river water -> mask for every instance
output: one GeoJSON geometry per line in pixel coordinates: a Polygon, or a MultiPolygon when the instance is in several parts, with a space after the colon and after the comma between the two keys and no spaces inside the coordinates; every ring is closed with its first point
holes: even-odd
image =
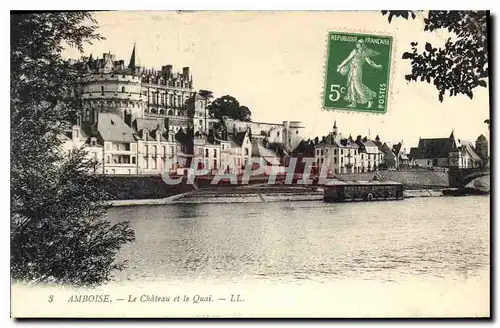
{"type": "Polygon", "coordinates": [[[183,205],[117,207],[109,210],[108,217],[113,222],[129,220],[136,233],[136,241],[123,247],[118,258],[129,261],[127,269],[117,274],[114,281],[148,282],[161,281],[215,281],[221,283],[230,282],[263,281],[279,283],[329,282],[339,280],[396,282],[411,281],[417,278],[425,280],[466,280],[489,270],[489,233],[490,196],[415,198],[401,201],[326,204],[321,201],[183,205]]]}
{"type": "Polygon", "coordinates": [[[12,310],[17,316],[54,317],[242,317],[324,317],[333,318],[402,317],[482,317],[490,315],[489,239],[489,196],[484,196],[458,197],[414,198],[397,201],[362,203],[326,204],[320,201],[148,206],[116,207],[109,210],[109,219],[114,222],[128,220],[135,230],[137,240],[121,249],[118,259],[127,260],[127,269],[118,273],[109,283],[87,290],[69,287],[12,285],[11,291],[14,300],[12,310]],[[110,296],[110,303],[73,303],[66,300],[81,294],[110,296]]]}

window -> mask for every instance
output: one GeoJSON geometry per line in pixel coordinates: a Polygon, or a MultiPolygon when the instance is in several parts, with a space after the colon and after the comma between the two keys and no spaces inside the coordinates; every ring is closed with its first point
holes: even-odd
{"type": "Polygon", "coordinates": [[[248,148],[245,148],[245,155],[248,156],[249,155],[249,151],[248,148]]]}
{"type": "Polygon", "coordinates": [[[144,168],[147,169],[148,169],[148,161],[147,157],[144,161],[144,168]]]}
{"type": "Polygon", "coordinates": [[[122,86],[121,91],[122,92],[124,93],[125,92],[125,88],[126,87],[122,86]]]}
{"type": "Polygon", "coordinates": [[[297,129],[296,133],[297,135],[299,131],[297,129]]]}
{"type": "Polygon", "coordinates": [[[107,156],[106,163],[109,164],[110,162],[110,156],[107,156]]]}
{"type": "Polygon", "coordinates": [[[217,160],[214,160],[213,163],[213,168],[216,169],[217,169],[217,160]]]}
{"type": "Polygon", "coordinates": [[[104,95],[104,86],[101,86],[101,95],[104,95]]]}
{"type": "Polygon", "coordinates": [[[217,149],[214,149],[213,152],[214,157],[217,157],[217,149]]]}
{"type": "Polygon", "coordinates": [[[96,145],[96,140],[97,139],[93,138],[91,140],[91,145],[94,146],[96,145]]]}
{"type": "Polygon", "coordinates": [[[337,164],[337,157],[334,157],[334,164],[337,164]]]}
{"type": "Polygon", "coordinates": [[[334,155],[337,155],[337,149],[334,149],[334,155]]]}
{"type": "Polygon", "coordinates": [[[157,153],[157,146],[155,145],[153,145],[153,153],[156,157],[157,153]]]}
{"type": "Polygon", "coordinates": [[[149,148],[147,144],[145,146],[145,152],[146,156],[148,156],[149,150],[149,148]]]}
{"type": "Polygon", "coordinates": [[[340,152],[341,155],[343,155],[343,149],[341,149],[340,152]]]}
{"type": "Polygon", "coordinates": [[[174,152],[174,146],[170,146],[170,152],[173,156],[174,152]]]}
{"type": "Polygon", "coordinates": [[[343,164],[343,157],[339,158],[341,159],[341,164],[343,164]]]}
{"type": "Polygon", "coordinates": [[[277,137],[280,137],[280,132],[278,130],[277,135],[277,137]]]}
{"type": "Polygon", "coordinates": [[[205,157],[209,157],[209,150],[207,149],[205,149],[205,157]]]}
{"type": "Polygon", "coordinates": [[[135,156],[132,156],[132,164],[136,164],[136,160],[135,156]]]}
{"type": "Polygon", "coordinates": [[[162,149],[162,153],[165,157],[167,153],[166,149],[166,146],[163,146],[162,149]]]}

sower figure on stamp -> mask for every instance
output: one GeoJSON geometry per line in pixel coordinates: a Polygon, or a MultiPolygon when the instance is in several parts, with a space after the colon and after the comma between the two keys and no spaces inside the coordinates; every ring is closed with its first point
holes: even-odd
{"type": "Polygon", "coordinates": [[[352,50],[348,57],[337,67],[337,72],[339,72],[343,75],[347,75],[347,93],[344,99],[351,103],[346,107],[354,107],[358,104],[367,104],[367,108],[371,108],[373,103],[372,100],[377,94],[362,83],[362,67],[365,61],[371,66],[378,69],[382,69],[382,65],[374,63],[370,58],[379,54],[377,51],[367,48],[363,40],[359,39],[356,44],[356,48],[352,50]]]}

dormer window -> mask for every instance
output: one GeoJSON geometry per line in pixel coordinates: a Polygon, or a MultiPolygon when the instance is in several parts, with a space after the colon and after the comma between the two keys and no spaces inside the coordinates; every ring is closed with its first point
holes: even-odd
{"type": "Polygon", "coordinates": [[[94,137],[92,137],[91,140],[91,144],[92,146],[96,146],[97,142],[97,139],[94,137]]]}

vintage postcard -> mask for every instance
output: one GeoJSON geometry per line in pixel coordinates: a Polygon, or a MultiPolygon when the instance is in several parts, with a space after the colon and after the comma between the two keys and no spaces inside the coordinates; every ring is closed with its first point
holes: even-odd
{"type": "Polygon", "coordinates": [[[51,317],[97,318],[490,318],[490,157],[490,104],[489,11],[398,11],[302,11],[191,11],[11,12],[11,132],[11,216],[10,220],[11,316],[15,318],[51,317]]]}

